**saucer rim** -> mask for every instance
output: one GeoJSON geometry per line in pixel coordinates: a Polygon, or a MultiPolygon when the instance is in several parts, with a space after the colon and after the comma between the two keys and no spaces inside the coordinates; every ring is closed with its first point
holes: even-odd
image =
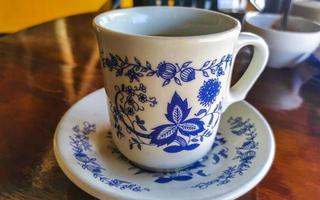
{"type": "MultiPolygon", "coordinates": [[[[115,199],[121,199],[136,200],[137,198],[131,198],[123,192],[124,193],[114,192],[113,188],[105,187],[103,191],[100,187],[92,187],[85,179],[78,176],[67,167],[62,160],[62,154],[58,146],[58,133],[62,124],[69,115],[78,104],[80,104],[87,99],[104,91],[103,87],[100,89],[96,90],[83,97],[75,103],[68,109],[60,120],[58,124],[54,134],[53,145],[54,154],[58,164],[61,169],[71,182],[85,192],[97,198],[102,199],[106,199],[110,200],[115,199]]],[[[254,113],[261,121],[267,130],[268,134],[270,138],[270,146],[268,154],[269,154],[268,158],[264,165],[258,174],[246,183],[239,188],[241,189],[236,189],[230,192],[227,192],[215,197],[216,200],[236,199],[236,198],[240,197],[255,187],[266,176],[272,165],[273,161],[275,157],[275,141],[273,132],[270,125],[261,113],[252,105],[248,102],[244,100],[235,103],[241,103],[245,106],[250,110],[251,109],[254,113]]],[[[210,197],[199,198],[198,200],[208,200],[212,199],[212,196],[210,197]]],[[[150,198],[139,198],[141,200],[150,200],[150,198]]],[[[156,197],[151,199],[157,199],[156,197]]]]}

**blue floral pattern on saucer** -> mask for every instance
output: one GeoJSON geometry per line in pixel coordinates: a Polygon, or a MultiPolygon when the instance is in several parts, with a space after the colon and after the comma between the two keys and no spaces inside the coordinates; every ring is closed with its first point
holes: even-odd
{"type": "Polygon", "coordinates": [[[233,160],[237,160],[238,164],[230,166],[223,170],[221,174],[214,179],[207,182],[200,183],[193,186],[193,187],[201,189],[205,189],[214,184],[218,186],[229,183],[234,177],[238,175],[242,175],[250,168],[253,161],[256,156],[256,151],[259,147],[259,143],[255,139],[257,135],[256,129],[254,124],[248,119],[244,121],[241,117],[230,117],[228,121],[231,126],[230,128],[232,133],[238,136],[244,136],[245,140],[242,145],[236,148],[236,152],[237,156],[234,157],[233,160]]]}
{"type": "MultiPolygon", "coordinates": [[[[128,170],[135,171],[134,175],[146,174],[150,174],[155,178],[154,182],[159,183],[167,183],[173,181],[186,181],[190,180],[196,176],[200,176],[204,177],[209,176],[211,172],[204,172],[206,165],[203,163],[210,160],[213,165],[218,164],[222,160],[228,157],[228,148],[224,145],[226,142],[221,133],[217,133],[214,143],[209,154],[205,156],[200,160],[194,163],[190,166],[182,170],[174,172],[155,172],[147,171],[141,168],[134,166],[134,165],[129,167],[128,170]]],[[[122,160],[128,161],[112,143],[108,147],[112,152],[112,154],[117,154],[118,158],[122,160]]],[[[111,132],[110,137],[111,139],[111,132]]]]}
{"type": "Polygon", "coordinates": [[[82,169],[86,170],[90,172],[94,178],[98,178],[101,182],[113,187],[117,187],[121,190],[129,189],[135,192],[149,191],[151,190],[145,187],[142,187],[137,184],[122,180],[109,178],[103,175],[104,168],[98,163],[97,158],[91,157],[87,155],[87,151],[92,151],[91,146],[89,142],[89,135],[95,132],[96,125],[88,122],[83,122],[82,128],[78,125],[74,126],[73,129],[74,134],[70,138],[70,145],[72,146],[73,154],[79,165],[81,165],[82,169]]]}
{"type": "MultiPolygon", "coordinates": [[[[208,188],[211,184],[217,186],[227,184],[238,175],[243,175],[250,167],[256,155],[256,151],[260,144],[255,140],[257,133],[254,125],[249,119],[244,120],[240,117],[230,117],[228,121],[230,125],[231,133],[241,137],[245,137],[245,139],[241,146],[235,148],[237,155],[231,159],[238,161],[238,163],[232,166],[228,166],[217,176],[212,174],[216,172],[208,171],[207,164],[212,165],[216,165],[224,159],[228,158],[228,152],[229,150],[226,145],[227,142],[221,133],[217,133],[215,141],[209,154],[204,157],[187,168],[176,172],[153,172],[147,171],[130,164],[129,171],[134,171],[133,175],[150,174],[155,178],[154,183],[164,184],[174,181],[187,181],[192,179],[196,176],[204,177],[211,176],[217,177],[209,181],[199,183],[192,186],[193,188],[204,189],[208,188]]],[[[148,188],[142,187],[137,184],[117,179],[111,179],[103,175],[104,168],[98,163],[97,158],[89,157],[86,152],[92,151],[89,141],[89,135],[95,132],[95,125],[88,122],[83,122],[83,126],[81,130],[80,125],[74,125],[73,130],[74,134],[70,138],[70,145],[72,146],[73,154],[78,163],[83,169],[91,172],[94,178],[99,178],[100,181],[109,185],[120,188],[121,190],[128,189],[136,192],[147,191],[151,190],[148,188]]],[[[108,148],[112,154],[116,154],[121,161],[129,162],[117,149],[111,142],[108,148]]],[[[187,116],[183,116],[183,112],[176,115],[177,119],[167,116],[172,120],[171,123],[177,123],[178,119],[181,121],[185,120],[187,116]]],[[[179,98],[180,104],[184,103],[185,109],[189,106],[179,98]]],[[[106,136],[110,142],[112,138],[110,132],[106,136]]],[[[180,111],[174,111],[175,107],[170,108],[171,112],[182,112],[180,111]]],[[[170,124],[169,126],[177,126],[177,124],[170,124]]],[[[197,121],[192,119],[191,121],[197,121]]]]}

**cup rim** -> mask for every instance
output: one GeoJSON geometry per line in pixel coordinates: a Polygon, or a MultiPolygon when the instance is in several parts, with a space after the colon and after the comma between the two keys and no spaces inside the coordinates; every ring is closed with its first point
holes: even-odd
{"type": "Polygon", "coordinates": [[[308,9],[316,11],[319,9],[320,9],[320,2],[316,1],[297,1],[292,4],[294,5],[292,6],[301,8],[305,9],[308,9]],[[314,6],[315,5],[317,6],[314,6]]]}
{"type": "Polygon", "coordinates": [[[251,26],[257,29],[267,32],[278,34],[302,35],[315,34],[319,34],[320,32],[320,24],[314,21],[306,19],[302,17],[296,16],[289,16],[289,18],[296,20],[302,21],[308,23],[308,24],[312,24],[318,27],[319,29],[316,31],[312,31],[302,32],[296,31],[278,30],[267,27],[263,27],[256,24],[248,20],[259,16],[270,17],[281,17],[281,15],[280,14],[268,13],[250,12],[248,12],[244,18],[244,24],[246,24],[251,26]]]}
{"type": "Polygon", "coordinates": [[[115,10],[111,10],[100,14],[94,17],[92,23],[95,29],[109,33],[129,37],[141,38],[155,40],[172,40],[201,39],[209,39],[225,37],[227,33],[228,34],[232,34],[234,32],[240,32],[241,28],[240,22],[236,19],[232,17],[222,13],[203,9],[190,7],[174,6],[143,6],[139,7],[135,7],[115,10]],[[158,36],[142,34],[138,34],[118,31],[104,26],[100,25],[98,21],[103,17],[110,15],[126,12],[133,10],[142,10],[144,9],[161,9],[184,10],[197,10],[198,12],[207,13],[214,15],[219,15],[231,21],[233,21],[234,25],[233,27],[223,31],[219,32],[199,35],[185,36],[158,36]]]}

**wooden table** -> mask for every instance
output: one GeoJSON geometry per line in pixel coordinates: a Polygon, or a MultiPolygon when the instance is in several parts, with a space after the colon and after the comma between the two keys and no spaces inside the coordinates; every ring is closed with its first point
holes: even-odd
{"type": "MultiPolygon", "coordinates": [[[[55,128],[61,117],[71,105],[84,96],[102,86],[99,58],[96,42],[91,24],[94,15],[88,14],[61,19],[37,26],[27,30],[0,38],[0,144],[0,199],[24,200],[53,199],[94,199],[71,183],[62,172],[58,166],[53,155],[52,142],[55,128]]],[[[319,64],[312,65],[307,62],[296,68],[284,70],[266,69],[262,76],[251,91],[247,99],[263,113],[273,128],[277,144],[275,160],[270,171],[260,184],[241,198],[250,200],[259,199],[265,200],[290,199],[301,199],[312,200],[320,199],[320,68],[319,64]]],[[[241,64],[245,59],[243,55],[237,62],[235,77],[242,72],[244,68],[241,64]]]]}

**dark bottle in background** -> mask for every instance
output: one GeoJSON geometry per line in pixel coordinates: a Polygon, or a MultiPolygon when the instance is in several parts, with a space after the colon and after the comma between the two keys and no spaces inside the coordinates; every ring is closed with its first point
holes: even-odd
{"type": "Polygon", "coordinates": [[[220,0],[216,2],[218,6],[217,10],[221,12],[231,16],[237,19],[241,22],[242,22],[245,15],[246,14],[247,0],[235,0],[229,1],[228,0],[229,4],[227,4],[222,0],[220,0]]]}
{"type": "Polygon", "coordinates": [[[212,0],[211,3],[211,5],[210,10],[217,11],[218,11],[218,0],[212,0]]]}
{"type": "Polygon", "coordinates": [[[284,0],[266,0],[265,3],[265,9],[264,7],[263,12],[268,13],[281,13],[282,9],[282,6],[284,2],[284,0]]]}

